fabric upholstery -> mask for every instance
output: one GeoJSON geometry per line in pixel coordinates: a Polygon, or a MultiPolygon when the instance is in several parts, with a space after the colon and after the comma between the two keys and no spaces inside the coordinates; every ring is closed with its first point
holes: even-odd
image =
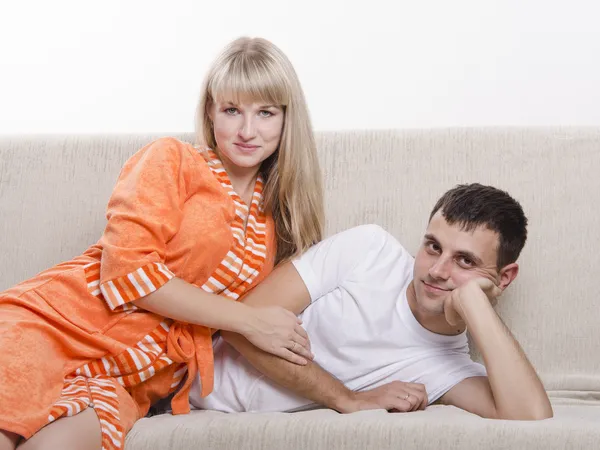
{"type": "MultiPolygon", "coordinates": [[[[433,205],[441,194],[458,183],[478,182],[503,188],[520,201],[529,219],[529,239],[521,256],[519,277],[500,299],[498,312],[517,337],[541,377],[556,406],[556,418],[540,423],[487,421],[451,407],[434,406],[424,412],[400,415],[378,411],[342,416],[327,409],[295,414],[226,415],[212,412],[197,412],[188,416],[163,416],[146,419],[136,425],[128,441],[128,449],[229,448],[548,448],[597,448],[600,436],[600,359],[597,344],[600,340],[598,305],[600,289],[596,274],[600,267],[600,128],[479,128],[473,129],[400,130],[319,132],[317,140],[326,188],[327,235],[355,225],[375,222],[394,234],[409,251],[416,251],[433,205]]],[[[76,256],[100,237],[105,223],[104,209],[122,164],[133,152],[160,135],[0,136],[0,291],[58,262],[76,256]]],[[[193,141],[191,133],[174,137],[193,141]]]]}

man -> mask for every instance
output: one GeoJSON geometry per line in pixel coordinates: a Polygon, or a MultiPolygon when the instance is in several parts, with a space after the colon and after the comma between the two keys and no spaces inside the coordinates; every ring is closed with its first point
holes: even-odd
{"type": "Polygon", "coordinates": [[[311,342],[314,359],[303,366],[294,364],[255,348],[241,336],[225,332],[215,343],[215,391],[206,398],[200,398],[198,380],[189,400],[197,408],[227,411],[293,411],[322,405],[344,412],[378,408],[404,412],[422,409],[436,401],[455,406],[487,418],[531,420],[552,417],[552,409],[542,383],[518,344],[493,309],[497,297],[516,278],[519,268],[516,261],[525,243],[527,220],[520,205],[506,193],[492,187],[473,184],[458,186],[444,194],[434,207],[422,243],[414,259],[391,235],[375,225],[357,227],[338,234],[318,244],[297,260],[282,265],[247,298],[247,302],[256,305],[287,302],[285,307],[300,314],[311,342]],[[467,327],[483,357],[485,367],[470,360],[465,331],[467,327]]]}

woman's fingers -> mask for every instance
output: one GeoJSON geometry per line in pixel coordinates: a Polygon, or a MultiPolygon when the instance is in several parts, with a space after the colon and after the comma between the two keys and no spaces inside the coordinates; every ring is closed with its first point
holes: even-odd
{"type": "Polygon", "coordinates": [[[278,352],[277,351],[276,355],[292,363],[299,365],[305,365],[308,363],[307,359],[306,359],[291,351],[287,349],[283,348],[278,352]]]}
{"type": "Polygon", "coordinates": [[[306,332],[302,326],[298,325],[295,328],[295,332],[303,338],[307,340],[309,339],[307,332],[306,332]]]}
{"type": "MultiPolygon", "coordinates": [[[[314,356],[311,351],[307,348],[307,340],[303,339],[305,342],[304,345],[295,341],[293,341],[288,349],[292,352],[297,354],[307,359],[312,360],[314,356]]],[[[298,339],[302,339],[303,338],[296,338],[298,339]]]]}
{"type": "Polygon", "coordinates": [[[296,329],[296,334],[292,337],[292,341],[296,342],[306,348],[307,350],[311,351],[311,344],[307,334],[305,333],[299,333],[296,329]]]}

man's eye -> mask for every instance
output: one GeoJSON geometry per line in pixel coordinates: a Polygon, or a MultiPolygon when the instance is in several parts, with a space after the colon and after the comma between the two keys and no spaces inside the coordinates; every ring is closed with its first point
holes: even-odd
{"type": "Polygon", "coordinates": [[[434,242],[428,242],[426,245],[427,248],[431,251],[437,253],[440,251],[440,248],[438,244],[434,242]]]}
{"type": "Polygon", "coordinates": [[[475,264],[474,263],[470,258],[466,257],[460,257],[459,260],[460,264],[467,267],[471,267],[475,264]]]}

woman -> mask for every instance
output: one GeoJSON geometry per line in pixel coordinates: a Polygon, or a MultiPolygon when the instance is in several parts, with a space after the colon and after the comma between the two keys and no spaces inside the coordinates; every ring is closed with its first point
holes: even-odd
{"type": "Polygon", "coordinates": [[[188,395],[192,381],[200,376],[203,396],[212,391],[212,333],[218,329],[240,333],[259,348],[298,363],[298,355],[311,359],[309,339],[294,315],[282,308],[254,308],[235,301],[242,297],[278,264],[299,254],[321,239],[323,216],[321,180],[307,109],[298,79],[285,54],[266,40],[242,38],[231,43],[214,63],[207,76],[198,112],[199,147],[170,138],[159,139],[140,150],[125,163],[108,205],[107,226],[100,240],[81,256],[54,267],[0,294],[0,450],[45,448],[110,449],[122,448],[126,434],[157,400],[174,393],[171,404],[174,414],[189,413],[188,395]]]}

